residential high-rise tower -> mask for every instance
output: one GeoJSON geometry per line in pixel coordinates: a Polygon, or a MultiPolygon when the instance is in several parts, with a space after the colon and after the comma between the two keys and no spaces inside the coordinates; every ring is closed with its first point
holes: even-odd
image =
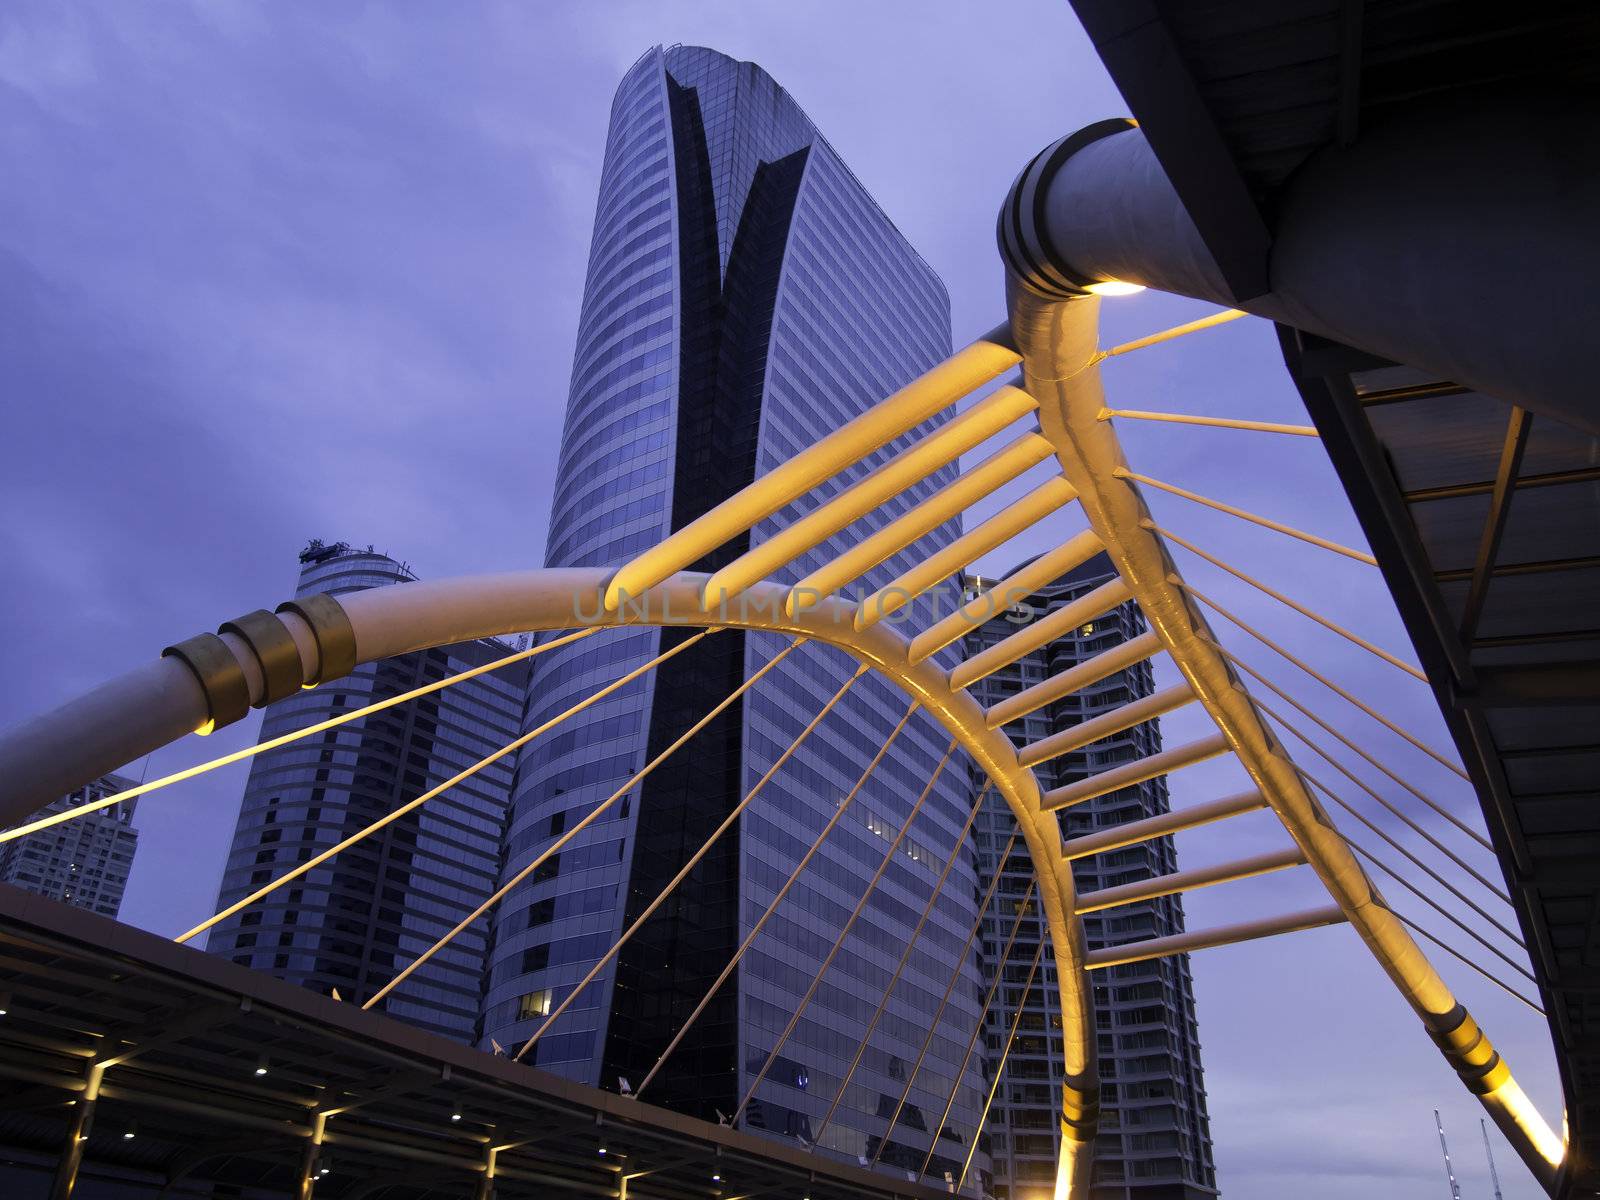
{"type": "MultiPolygon", "coordinates": [[[[1095,971],[1094,992],[1103,1111],[1096,1151],[1093,1200],[1197,1200],[1217,1194],[1190,971],[1186,954],[1095,971]]],[[[1036,903],[1019,919],[1016,911],[1033,877],[1033,866],[1020,846],[1005,854],[1015,823],[1007,806],[995,800],[980,814],[976,837],[986,886],[998,871],[1001,879],[982,934],[987,968],[1005,973],[986,1021],[991,1062],[998,1063],[1014,1021],[1018,1031],[986,1126],[993,1165],[992,1191],[997,1200],[1024,1200],[1054,1186],[1061,1087],[1060,1013],[1055,1006],[1055,968],[1036,903]],[[1031,991],[1022,982],[1042,937],[1045,958],[1031,991]]],[[[1129,602],[1032,652],[971,687],[984,708],[1143,633],[1147,627],[1136,604],[1129,602]]],[[[1006,727],[1013,740],[1034,742],[1153,691],[1153,668],[1141,661],[1006,727]]],[[[1115,577],[1109,562],[1102,554],[1050,586],[998,613],[967,635],[968,655],[977,654],[1115,577]]],[[[1153,720],[1036,767],[1042,789],[1050,790],[1161,749],[1159,725],[1153,720]]],[[[1176,895],[1119,906],[1083,917],[1089,949],[1182,932],[1182,898],[1176,895]]],[[[1177,870],[1170,836],[1080,860],[1073,867],[1079,893],[1130,883],[1177,870]]],[[[1158,777],[1062,811],[1063,833],[1069,837],[1168,812],[1166,779],[1158,777]]],[[[970,595],[990,585],[975,578],[970,595]]]]}
{"type": "MultiPolygon", "coordinates": [[[[313,989],[359,1002],[371,995],[488,897],[496,885],[511,772],[509,755],[212,929],[208,949],[313,989]]],[[[526,683],[526,663],[517,663],[254,757],[218,900],[220,910],[503,746],[518,734],[526,683]]],[[[514,648],[495,639],[429,650],[360,666],[349,676],[278,702],[265,714],[260,735],[263,741],[507,656],[514,648]]],[[[489,929],[483,917],[380,1002],[384,1012],[465,1042],[476,1039],[489,929]]],[[[302,554],[297,594],[341,593],[415,580],[408,567],[378,552],[312,541],[302,554]]]]}
{"type": "MultiPolygon", "coordinates": [[[[137,847],[138,833],[131,822],[138,799],[131,799],[0,845],[0,881],[110,917],[117,917],[137,847]]],[[[135,781],[110,773],[47,806],[38,816],[53,815],[135,787],[135,781]]]]}
{"type": "MultiPolygon", "coordinates": [[[[761,69],[698,46],[650,50],[624,77],[614,100],[553,501],[547,567],[619,565],[878,401],[949,354],[949,310],[944,288],[793,100],[761,69]]],[[[909,700],[877,677],[864,677],[655,916],[547,1030],[544,1021],[855,669],[840,652],[804,646],[538,870],[499,910],[484,1033],[510,1049],[543,1030],[524,1061],[613,1089],[642,1082],[906,710],[909,700]]],[[[933,1166],[934,1179],[965,1158],[983,1095],[975,1066],[956,1084],[963,1046],[978,1015],[976,966],[963,952],[976,868],[960,834],[969,808],[964,761],[956,754],[938,779],[867,911],[740,1122],[853,1158],[874,1156],[948,977],[963,976],[907,1110],[881,1160],[897,1169],[921,1164],[932,1132],[920,1113],[956,1088],[956,1104],[933,1166]],[[821,1127],[923,904],[949,855],[958,860],[870,1046],[830,1122],[821,1127]]],[[[951,743],[931,719],[917,713],[729,980],[656,1075],[643,1098],[709,1118],[732,1113],[758,1073],[858,897],[951,743]]],[[[516,873],[774,656],[784,638],[719,631],[531,746],[519,764],[505,870],[516,873]]],[[[535,725],[686,638],[685,631],[633,628],[605,632],[537,659],[526,722],[535,725]]],[[[952,465],[792,565],[790,582],[954,478],[952,465]]],[[[765,520],[694,568],[712,570],[816,506],[808,499],[765,520]]],[[[958,534],[947,524],[858,581],[877,587],[958,534]]],[[[927,429],[912,433],[822,492],[835,492],[927,429]]]]}

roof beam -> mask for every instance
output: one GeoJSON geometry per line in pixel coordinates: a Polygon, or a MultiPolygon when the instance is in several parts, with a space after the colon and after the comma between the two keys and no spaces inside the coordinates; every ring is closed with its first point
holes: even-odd
{"type": "Polygon", "coordinates": [[[1269,292],[1268,259],[1271,238],[1257,206],[1154,0],[1072,0],[1073,7],[1103,62],[1132,111],[1218,269],[1234,304],[1269,292]]]}

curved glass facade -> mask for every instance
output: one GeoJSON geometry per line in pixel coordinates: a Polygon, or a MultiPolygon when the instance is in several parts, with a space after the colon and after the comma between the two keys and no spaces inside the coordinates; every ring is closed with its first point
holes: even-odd
{"type": "MultiPolygon", "coordinates": [[[[787,94],[759,68],[695,46],[650,51],[622,79],[613,107],[552,512],[547,566],[619,564],[870,406],[950,353],[948,302],[941,284],[787,94]]],[[[970,804],[966,761],[957,754],[937,781],[854,930],[744,1117],[744,1126],[808,1141],[849,1158],[873,1156],[950,977],[959,981],[911,1098],[917,1117],[901,1116],[885,1166],[921,1165],[934,1123],[919,1116],[955,1089],[956,1103],[932,1170],[960,1169],[983,1099],[978,1063],[954,1079],[983,994],[976,962],[960,952],[973,915],[977,868],[969,839],[957,844],[970,804]],[[956,863],[836,1114],[821,1127],[939,872],[952,854],[956,863]]],[[[662,888],[854,669],[841,653],[802,647],[501,906],[485,1008],[485,1038],[519,1046],[662,888]]],[[[869,675],[781,770],[742,820],[534,1049],[537,1066],[608,1087],[638,1086],[906,710],[908,699],[869,675]]],[[[736,1108],[949,745],[935,724],[918,714],[764,929],[740,967],[651,1085],[645,1098],[713,1119],[736,1108]]],[[[515,872],[766,662],[783,644],[773,636],[718,632],[529,748],[518,770],[504,870],[515,872]]],[[[681,638],[673,632],[619,629],[537,659],[526,722],[543,721],[681,638]]],[[[953,467],[912,489],[789,568],[792,581],[953,479],[953,467]]],[[[923,428],[695,566],[712,570],[855,481],[923,428]]],[[[856,582],[863,591],[890,581],[910,560],[899,555],[856,582]]],[[[920,559],[959,535],[951,523],[907,551],[920,559]]]]}

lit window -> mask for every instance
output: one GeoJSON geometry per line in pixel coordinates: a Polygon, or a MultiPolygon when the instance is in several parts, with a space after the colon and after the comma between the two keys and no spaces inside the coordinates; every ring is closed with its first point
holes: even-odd
{"type": "Polygon", "coordinates": [[[548,1016],[552,1008],[552,989],[546,988],[522,995],[518,1002],[518,1020],[542,1016],[548,1016]]]}

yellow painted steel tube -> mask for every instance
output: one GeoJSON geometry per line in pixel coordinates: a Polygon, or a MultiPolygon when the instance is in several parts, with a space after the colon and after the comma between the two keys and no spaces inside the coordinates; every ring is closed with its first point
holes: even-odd
{"type": "Polygon", "coordinates": [[[917,663],[942,649],[967,632],[1078,567],[1102,550],[1101,542],[1092,530],[1085,530],[1057,548],[1042,555],[964,604],[957,611],[913,639],[910,646],[909,661],[917,663]]]}
{"type": "Polygon", "coordinates": [[[616,612],[604,609],[605,570],[563,569],[414,583],[353,593],[339,598],[354,627],[359,662],[487,636],[538,629],[632,625],[726,626],[783,633],[833,644],[889,679],[949,731],[991,780],[1014,814],[1036,871],[1039,899],[1058,969],[1057,997],[1062,1020],[1063,1118],[1070,1132],[1064,1160],[1086,1179],[1099,1113],[1099,1083],[1088,977],[1082,968],[1087,951],[1070,864],[1065,855],[1058,819],[1041,808],[1039,787],[1031,771],[1020,766],[1015,747],[1002,732],[988,728],[981,708],[970,694],[952,687],[947,673],[933,661],[910,662],[908,641],[888,622],[857,631],[854,606],[832,597],[791,616],[786,612],[784,586],[763,582],[723,607],[703,605],[704,574],[678,573],[616,612]]]}
{"type": "Polygon", "coordinates": [[[1077,493],[1065,479],[1057,476],[1047,480],[1024,496],[864,599],[858,609],[856,622],[859,629],[889,616],[985,554],[1024,531],[1072,501],[1077,493]]]}
{"type": "Polygon", "coordinates": [[[900,517],[795,583],[787,603],[791,614],[830,595],[945,522],[957,517],[973,504],[1052,456],[1050,442],[1033,431],[1014,439],[900,517]]]}
{"type": "MultiPolygon", "coordinates": [[[[1020,756],[1021,765],[1033,767],[1160,716],[1193,702],[1195,698],[1187,682],[1181,682],[1084,721],[1025,746],[1020,756]]],[[[1103,652],[1073,670],[1105,663],[1106,656],[1103,652]]],[[[993,724],[994,709],[990,709],[988,717],[993,724]]],[[[1105,676],[1097,676],[1087,681],[1092,683],[1105,676]]]]}
{"type": "Polygon", "coordinates": [[[1552,1187],[1563,1152],[1562,1142],[1533,1107],[1496,1052],[1383,899],[1296,772],[1289,757],[1218,650],[1203,614],[1183,594],[1180,575],[1159,539],[1143,524],[1151,517],[1134,482],[1111,424],[1098,418],[1106,406],[1097,361],[1098,298],[1049,300],[1013,282],[1007,290],[1014,337],[1023,356],[1026,385],[1040,399],[1040,427],[1055,445],[1064,474],[1078,488],[1085,515],[1185,678],[1333,897],[1451,1063],[1544,1186],[1552,1187]]]}
{"type": "Polygon", "coordinates": [[[989,724],[997,726],[1007,724],[1140,662],[1148,660],[1162,649],[1158,638],[1147,632],[1116,645],[996,704],[986,713],[989,724]]]}
{"type": "Polygon", "coordinates": [[[960,398],[1014,366],[1019,357],[1010,344],[1009,329],[1003,325],[986,334],[850,422],[792,458],[617,570],[605,586],[605,610],[615,613],[627,597],[634,597],[689,565],[806,492],[946,408],[960,398]]]}
{"type": "Polygon", "coordinates": [[[1053,811],[1081,804],[1124,787],[1128,787],[1219,756],[1228,752],[1230,746],[1223,735],[1215,734],[1210,736],[1121,764],[1045,793],[1043,801],[1046,808],[1053,811]]]}
{"type": "Polygon", "coordinates": [[[1155,816],[1113,826],[1071,839],[1066,843],[1065,852],[1070,862],[1130,846],[1153,838],[1167,836],[1233,817],[1260,811],[1268,807],[1268,802],[1260,792],[1252,790],[1166,812],[1155,816]]]}
{"type": "Polygon", "coordinates": [[[738,594],[750,585],[776,575],[793,560],[977,446],[1038,406],[1030,393],[1007,385],[923,438],[820,507],[783,528],[712,575],[706,586],[706,602],[714,604],[738,594]]]}
{"type": "Polygon", "coordinates": [[[1207,949],[1340,923],[1348,918],[1338,905],[1325,905],[1316,908],[1209,929],[1126,943],[1091,951],[1086,968],[1094,970],[1207,949]]]}
{"type": "Polygon", "coordinates": [[[1080,894],[1077,909],[1080,915],[1249,878],[1302,865],[1306,860],[1297,846],[1287,849],[1249,857],[1211,866],[1172,873],[1080,894]]]}
{"type": "Polygon", "coordinates": [[[1119,577],[1108,581],[1084,595],[966,660],[952,671],[952,685],[959,687],[967,687],[1018,661],[1029,653],[1044,646],[1129,600],[1132,596],[1126,583],[1119,577]]]}

